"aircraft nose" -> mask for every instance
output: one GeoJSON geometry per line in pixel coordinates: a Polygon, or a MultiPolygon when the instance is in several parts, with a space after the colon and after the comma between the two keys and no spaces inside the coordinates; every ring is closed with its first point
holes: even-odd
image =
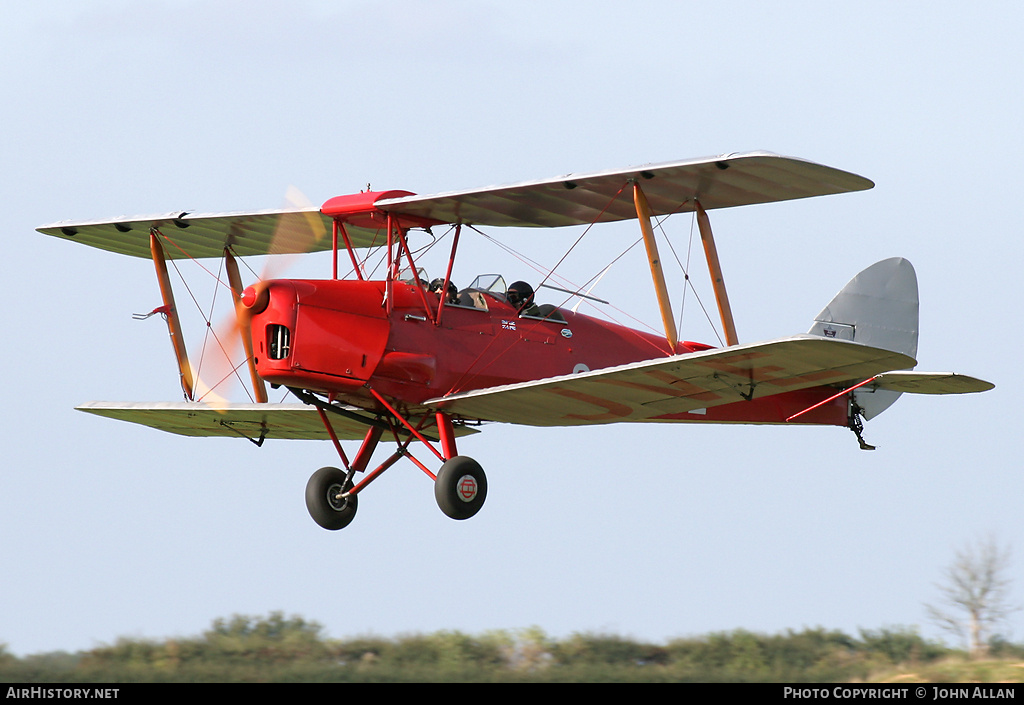
{"type": "Polygon", "coordinates": [[[269,287],[264,283],[248,286],[241,294],[240,300],[243,306],[249,309],[250,313],[254,315],[264,312],[269,304],[269,287]]]}

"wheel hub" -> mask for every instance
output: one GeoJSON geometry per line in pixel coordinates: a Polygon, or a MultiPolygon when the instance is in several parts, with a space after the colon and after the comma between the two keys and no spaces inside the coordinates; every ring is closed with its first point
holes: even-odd
{"type": "Polygon", "coordinates": [[[347,504],[347,498],[341,498],[338,496],[345,492],[344,487],[340,484],[331,484],[327,491],[327,500],[332,509],[336,511],[340,511],[344,510],[347,504]]]}
{"type": "Polygon", "coordinates": [[[476,479],[472,476],[467,474],[460,477],[457,486],[457,495],[462,502],[471,502],[477,496],[478,490],[478,485],[476,479]]]}

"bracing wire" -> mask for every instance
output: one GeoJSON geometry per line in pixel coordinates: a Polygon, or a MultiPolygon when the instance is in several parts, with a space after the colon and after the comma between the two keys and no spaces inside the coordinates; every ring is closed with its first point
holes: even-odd
{"type": "MultiPolygon", "coordinates": [[[[693,295],[705,316],[721,347],[725,344],[718,329],[691,280],[688,271],[692,253],[693,231],[696,215],[695,210],[691,224],[687,251],[686,266],[682,263],[670,239],[666,235],[665,239],[684,277],[684,284],[681,298],[678,328],[682,330],[682,320],[687,289],[692,289],[693,295]]],[[[662,226],[659,221],[658,227],[662,226]]]]}

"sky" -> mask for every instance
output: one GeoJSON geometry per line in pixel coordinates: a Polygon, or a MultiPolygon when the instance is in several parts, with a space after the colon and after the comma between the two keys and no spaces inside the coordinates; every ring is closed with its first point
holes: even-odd
{"type": "MultiPolygon", "coordinates": [[[[943,637],[924,612],[957,548],[989,534],[1012,549],[1013,598],[1024,604],[1024,482],[1013,390],[1024,338],[1012,311],[1021,301],[1018,193],[1024,156],[1020,2],[865,2],[825,7],[816,2],[597,2],[169,0],[44,0],[8,8],[0,28],[2,199],[5,403],[0,471],[0,642],[16,655],[90,648],[119,639],[198,635],[217,617],[280,611],[320,622],[331,637],[539,627],[555,638],[586,631],[656,641],[739,628],[770,633],[819,627],[847,631],[902,626],[943,637]],[[919,369],[964,372],[997,384],[984,395],[908,396],[866,426],[867,453],[845,428],[630,425],[555,430],[495,425],[458,445],[488,472],[488,503],[472,520],[452,522],[435,505],[430,479],[407,462],[390,469],[362,495],[356,520],[341,532],[323,531],[307,516],[302,495],[309,474],[338,460],[328,443],[186,438],[76,412],[87,401],[179,401],[181,395],[166,328],[159,319],[131,320],[161,303],[151,263],[42,236],[33,228],[53,222],[183,210],[210,212],[282,207],[291,186],[315,203],[367,187],[431,193],[747,150],[767,150],[853,171],[877,183],[865,192],[711,213],[741,343],[806,332],[816,314],[853,275],[877,260],[902,255],[916,266],[921,298],[919,369]]],[[[660,319],[645,259],[634,249],[593,292],[657,330],[660,319]]],[[[595,228],[565,262],[565,273],[585,282],[637,237],[634,223],[595,228]]],[[[482,237],[466,238],[453,277],[463,283],[482,271],[535,280],[541,277],[482,237]]],[[[492,230],[489,234],[548,266],[564,254],[580,231],[492,230]]],[[[692,294],[683,308],[681,338],[717,343],[692,294]]],[[[287,276],[330,276],[329,260],[311,255],[288,263],[287,276]]],[[[691,221],[679,216],[665,226],[682,260],[690,242],[691,221]]],[[[1024,611],[1006,625],[1010,638],[1024,639],[1024,611]]],[[[193,350],[202,336],[201,321],[184,332],[193,350]]],[[[442,275],[447,256],[437,255],[423,266],[442,275]]]]}

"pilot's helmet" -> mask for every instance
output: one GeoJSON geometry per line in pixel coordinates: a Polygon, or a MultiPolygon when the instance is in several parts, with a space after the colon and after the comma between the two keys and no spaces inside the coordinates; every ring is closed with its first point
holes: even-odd
{"type": "MultiPolygon", "coordinates": [[[[431,281],[428,288],[430,292],[436,293],[440,296],[442,291],[444,290],[444,278],[438,278],[431,281]]],[[[449,282],[447,290],[447,298],[450,302],[456,300],[458,296],[458,290],[453,282],[449,282]]]]}
{"type": "Polygon", "coordinates": [[[529,284],[523,281],[517,281],[508,286],[506,297],[509,303],[519,311],[533,304],[534,296],[534,290],[529,284]]]}

